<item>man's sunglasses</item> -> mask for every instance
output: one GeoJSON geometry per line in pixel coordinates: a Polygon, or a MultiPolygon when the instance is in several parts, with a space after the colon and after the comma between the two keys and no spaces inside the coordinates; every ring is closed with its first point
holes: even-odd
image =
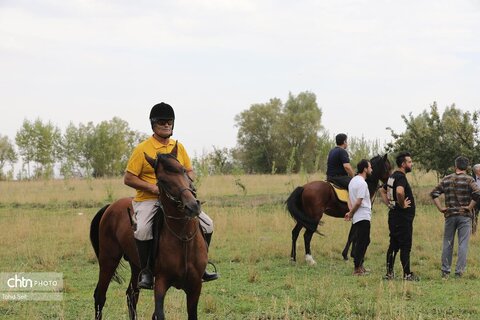
{"type": "Polygon", "coordinates": [[[154,123],[162,126],[167,125],[172,126],[173,124],[173,120],[171,119],[168,120],[164,119],[158,119],[160,120],[156,120],[154,123]]]}

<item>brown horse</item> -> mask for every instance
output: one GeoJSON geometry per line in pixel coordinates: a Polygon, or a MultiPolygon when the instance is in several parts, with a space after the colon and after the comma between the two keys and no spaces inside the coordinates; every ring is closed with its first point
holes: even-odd
{"type": "MultiPolygon", "coordinates": [[[[157,159],[152,159],[145,154],[145,158],[155,171],[160,192],[159,200],[163,208],[163,214],[159,217],[157,226],[158,230],[157,252],[153,270],[155,281],[154,287],[155,309],[152,319],[164,319],[164,299],[167,291],[172,285],[178,289],[183,289],[187,297],[188,319],[197,319],[197,308],[202,286],[202,277],[207,264],[207,248],[197,218],[201,211],[200,204],[183,167],[176,158],[177,147],[169,154],[157,154],[157,159]]],[[[136,319],[136,307],[139,295],[139,290],[137,285],[140,268],[140,261],[133,234],[133,228],[131,198],[123,198],[101,209],[92,220],[90,234],[91,241],[98,259],[100,269],[98,282],[94,294],[96,319],[102,319],[102,311],[106,298],[106,293],[111,279],[118,279],[116,269],[123,255],[128,261],[131,269],[130,283],[126,292],[130,319],[136,319]]]]}
{"type": "MultiPolygon", "coordinates": [[[[292,238],[291,261],[296,261],[296,241],[302,228],[306,229],[304,234],[305,256],[306,262],[312,265],[316,263],[311,254],[310,243],[314,232],[318,233],[317,228],[324,213],[332,217],[343,218],[348,210],[347,204],[338,200],[334,190],[330,183],[323,181],[314,181],[296,188],[290,195],[286,202],[286,206],[296,224],[292,231],[292,238]]],[[[370,160],[372,167],[372,175],[366,179],[371,198],[373,198],[378,188],[378,184],[379,180],[386,183],[391,170],[391,166],[386,153],[383,157],[378,155],[370,160]]]]}

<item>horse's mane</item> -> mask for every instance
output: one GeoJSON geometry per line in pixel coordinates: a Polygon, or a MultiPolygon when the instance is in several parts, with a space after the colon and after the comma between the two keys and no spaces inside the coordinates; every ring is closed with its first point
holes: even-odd
{"type": "MultiPolygon", "coordinates": [[[[385,169],[386,169],[384,165],[383,158],[383,157],[377,154],[377,155],[373,157],[370,161],[373,171],[371,176],[373,180],[378,180],[381,174],[384,173],[385,169]]],[[[386,160],[388,162],[389,162],[387,158],[386,160]]]]}

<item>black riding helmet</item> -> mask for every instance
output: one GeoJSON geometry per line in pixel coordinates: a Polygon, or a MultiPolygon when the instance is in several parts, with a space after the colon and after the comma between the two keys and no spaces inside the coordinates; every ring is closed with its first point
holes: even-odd
{"type": "MultiPolygon", "coordinates": [[[[175,120],[175,114],[173,109],[170,105],[163,102],[160,103],[153,106],[150,112],[150,116],[149,117],[152,127],[153,128],[154,123],[159,120],[175,120]]],[[[174,122],[172,125],[172,131],[173,133],[174,122]]]]}

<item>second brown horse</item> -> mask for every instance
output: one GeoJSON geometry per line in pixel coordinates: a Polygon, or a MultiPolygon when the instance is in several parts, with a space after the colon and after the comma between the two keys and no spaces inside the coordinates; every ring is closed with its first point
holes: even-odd
{"type": "MultiPolygon", "coordinates": [[[[296,241],[302,228],[306,229],[304,234],[305,256],[306,262],[312,265],[316,263],[311,253],[310,243],[314,232],[318,233],[317,228],[324,213],[332,217],[343,218],[348,209],[347,204],[338,200],[334,190],[330,183],[323,181],[314,181],[298,187],[291,193],[286,202],[287,209],[292,217],[296,222],[296,224],[292,231],[292,238],[291,261],[296,261],[296,241]]],[[[383,157],[378,155],[370,160],[372,167],[372,175],[366,180],[372,199],[377,190],[379,181],[386,183],[391,170],[391,165],[386,153],[383,157]]]]}

